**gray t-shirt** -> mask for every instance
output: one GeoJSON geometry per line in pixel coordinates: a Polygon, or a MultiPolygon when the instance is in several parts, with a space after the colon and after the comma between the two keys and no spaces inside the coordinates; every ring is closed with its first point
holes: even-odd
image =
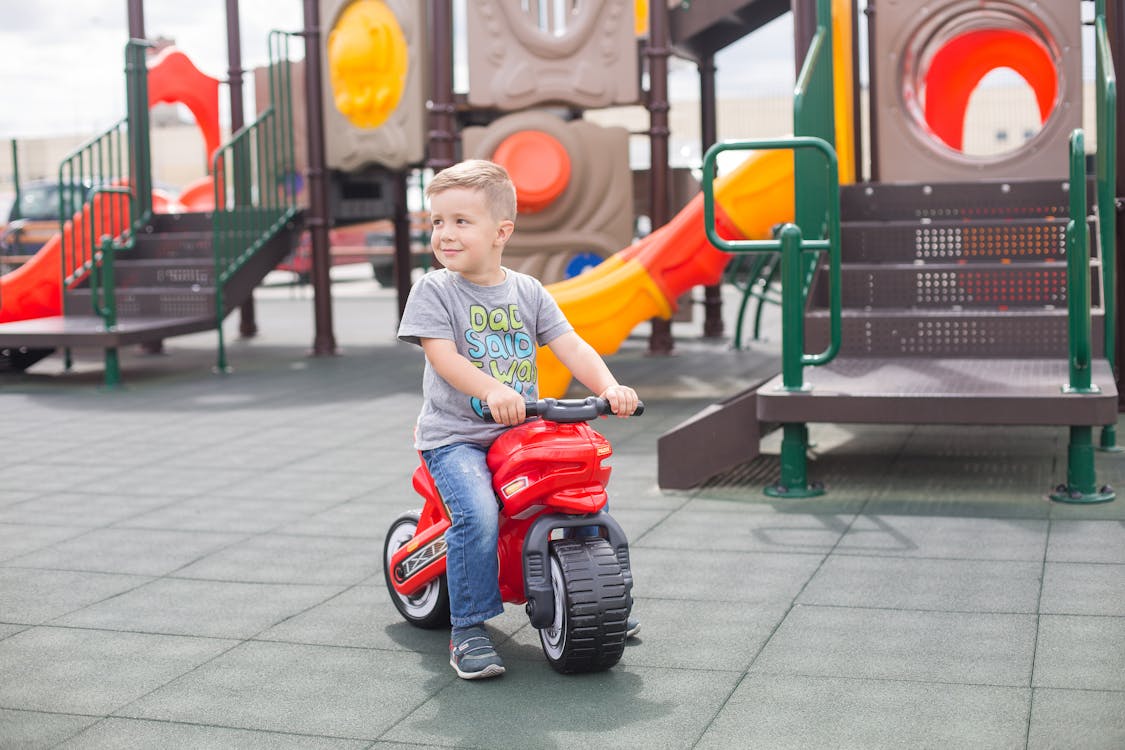
{"type": "MultiPolygon", "coordinates": [[[[501,284],[486,287],[475,285],[456,273],[443,269],[426,274],[412,287],[398,331],[399,340],[420,345],[422,338],[448,339],[456,344],[458,352],[496,379],[508,384],[529,400],[537,398],[536,346],[548,344],[559,336],[573,330],[554,299],[536,278],[505,268],[505,279],[501,284]]],[[[427,360],[423,377],[423,405],[418,421],[415,442],[416,450],[427,450],[459,442],[490,445],[507,427],[482,421],[480,400],[459,392],[437,374],[427,360]]]]}

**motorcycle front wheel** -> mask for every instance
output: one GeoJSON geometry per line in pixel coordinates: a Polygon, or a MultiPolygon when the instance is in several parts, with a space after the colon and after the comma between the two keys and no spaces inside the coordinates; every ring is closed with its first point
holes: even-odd
{"type": "Polygon", "coordinates": [[[550,564],[554,606],[554,618],[551,624],[539,631],[544,654],[555,671],[566,674],[600,671],[610,668],[619,661],[624,651],[627,619],[632,605],[631,595],[617,557],[609,543],[603,538],[553,540],[550,544],[550,564]]]}

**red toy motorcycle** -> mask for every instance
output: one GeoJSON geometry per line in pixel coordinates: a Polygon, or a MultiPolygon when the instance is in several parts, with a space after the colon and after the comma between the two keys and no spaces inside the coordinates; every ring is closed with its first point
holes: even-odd
{"type": "MultiPolygon", "coordinates": [[[[618,662],[624,650],[627,619],[632,606],[632,579],[627,538],[618,523],[604,510],[610,467],[602,464],[613,453],[609,442],[585,422],[612,412],[606,399],[590,398],[565,400],[546,399],[527,404],[527,415],[541,417],[509,429],[494,442],[486,456],[500,508],[498,553],[500,593],[504,602],[524,603],[532,625],[539,630],[543,650],[552,667],[563,674],[604,670],[618,662]],[[570,530],[598,526],[598,537],[570,530]]],[[[425,501],[422,509],[401,514],[391,525],[384,544],[384,577],[394,605],[408,622],[422,628],[449,627],[449,612],[444,533],[452,524],[424,462],[413,473],[413,486],[425,501]]]]}

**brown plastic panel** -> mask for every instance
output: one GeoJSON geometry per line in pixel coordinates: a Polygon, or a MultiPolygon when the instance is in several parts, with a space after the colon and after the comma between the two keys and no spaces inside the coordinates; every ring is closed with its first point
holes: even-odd
{"type": "Polygon", "coordinates": [[[469,87],[468,101],[471,106],[511,111],[548,103],[587,108],[596,108],[638,103],[639,95],[637,44],[634,34],[634,0],[584,0],[578,3],[557,3],[546,0],[481,0],[471,3],[471,11],[467,14],[469,87]],[[566,18],[556,16],[556,8],[566,12],[566,18]]]}
{"type": "Polygon", "coordinates": [[[401,100],[386,122],[375,128],[360,128],[349,121],[336,107],[335,96],[328,72],[327,43],[340,14],[355,0],[320,0],[320,10],[323,75],[323,103],[326,165],[330,168],[345,171],[357,170],[368,165],[379,165],[392,169],[399,169],[422,162],[425,152],[427,127],[426,108],[429,56],[426,35],[425,0],[384,0],[393,13],[406,38],[408,54],[407,76],[401,100]]]}
{"type": "Polygon", "coordinates": [[[581,120],[566,121],[547,111],[529,111],[504,116],[487,127],[470,127],[463,131],[462,141],[465,158],[492,158],[497,147],[511,134],[526,130],[541,131],[557,139],[570,157],[570,177],[566,188],[550,205],[534,213],[521,213],[516,222],[517,228],[505,250],[505,262],[509,267],[535,276],[545,283],[552,283],[563,279],[567,265],[577,253],[593,253],[604,258],[628,246],[633,238],[633,180],[628,161],[628,131],[619,127],[603,127],[581,120]]]}

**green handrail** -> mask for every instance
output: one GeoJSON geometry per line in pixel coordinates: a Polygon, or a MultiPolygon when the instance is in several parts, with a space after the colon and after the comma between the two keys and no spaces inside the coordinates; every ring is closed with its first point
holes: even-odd
{"type": "Polygon", "coordinates": [[[714,145],[706,153],[703,166],[704,219],[707,238],[718,249],[733,253],[750,252],[782,252],[782,319],[783,383],[788,390],[804,388],[802,370],[805,365],[817,366],[829,363],[838,353],[841,341],[840,211],[838,163],[835,151],[824,139],[808,136],[788,138],[727,142],[714,145]],[[714,182],[717,155],[725,151],[744,150],[776,150],[781,149],[798,151],[805,149],[819,152],[825,160],[824,218],[816,223],[822,228],[821,237],[814,239],[804,239],[802,229],[795,225],[785,225],[776,240],[728,240],[719,236],[715,227],[714,182]],[[828,253],[829,275],[830,341],[827,349],[820,354],[810,355],[803,352],[804,335],[805,273],[801,254],[808,251],[828,253]]]}
{"type": "Polygon", "coordinates": [[[1066,227],[1067,257],[1069,370],[1069,383],[1064,387],[1067,392],[1086,393],[1098,391],[1091,381],[1090,249],[1088,235],[1084,134],[1080,128],[1070,134],[1070,155],[1069,220],[1066,227]]]}
{"type": "Polygon", "coordinates": [[[213,215],[214,265],[216,316],[218,335],[218,370],[228,370],[222,324],[225,314],[224,285],[272,238],[288,224],[298,211],[295,178],[295,156],[289,42],[297,33],[274,31],[269,36],[270,61],[269,74],[270,104],[257,118],[234,134],[228,142],[215,151],[212,162],[215,209],[213,215]]]}
{"type": "MultiPolygon", "coordinates": [[[[126,233],[130,235],[149,221],[152,213],[150,148],[149,141],[146,50],[151,44],[142,40],[129,40],[125,49],[126,89],[128,115],[65,155],[58,169],[58,217],[63,243],[61,248],[63,287],[64,293],[74,288],[91,270],[98,247],[102,226],[94,222],[93,198],[99,193],[129,192],[129,190],[105,190],[101,188],[131,185],[133,193],[126,233]],[[75,218],[79,220],[82,231],[67,231],[68,226],[76,230],[75,218]]],[[[109,218],[121,218],[114,211],[109,218]]],[[[110,200],[115,207],[120,202],[110,200]]]]}
{"type": "MultiPolygon", "coordinates": [[[[1105,15],[1105,0],[1097,0],[1095,12],[1096,76],[1096,123],[1097,133],[1096,174],[1098,243],[1103,282],[1102,293],[1104,336],[1104,352],[1112,372],[1116,373],[1116,180],[1117,100],[1115,71],[1105,15]]],[[[1102,428],[1100,444],[1103,449],[1116,449],[1116,425],[1108,425],[1102,428]]]]}

